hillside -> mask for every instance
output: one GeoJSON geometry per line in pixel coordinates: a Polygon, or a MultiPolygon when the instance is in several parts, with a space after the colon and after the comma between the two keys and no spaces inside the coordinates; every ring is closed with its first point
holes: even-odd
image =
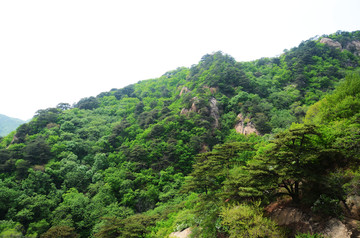
{"type": "Polygon", "coordinates": [[[0,136],[5,136],[9,134],[11,132],[15,130],[16,130],[17,127],[24,123],[25,122],[19,119],[13,118],[0,114],[0,136]]]}
{"type": "Polygon", "coordinates": [[[317,215],[325,220],[329,218],[337,219],[346,215],[355,219],[357,214],[348,214],[340,205],[345,206],[347,197],[358,195],[359,169],[359,95],[360,31],[342,32],[307,40],[276,58],[264,58],[250,62],[238,62],[228,54],[217,52],[203,56],[198,64],[169,71],[157,79],[147,80],[119,89],[115,89],[82,99],[73,106],[60,102],[57,107],[39,110],[31,121],[22,125],[14,132],[0,140],[0,236],[53,237],[60,234],[65,237],[168,237],[170,233],[190,227],[195,237],[263,237],[279,237],[314,231],[325,234],[324,230],[288,228],[284,229],[264,215],[264,206],[283,202],[317,215]]]}

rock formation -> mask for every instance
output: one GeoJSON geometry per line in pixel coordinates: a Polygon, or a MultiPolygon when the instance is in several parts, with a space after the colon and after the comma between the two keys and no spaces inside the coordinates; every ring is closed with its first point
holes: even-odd
{"type": "Polygon", "coordinates": [[[344,50],[345,49],[353,53],[354,55],[359,56],[360,56],[360,41],[352,41],[345,44],[347,45],[341,45],[341,43],[337,41],[335,41],[329,38],[323,38],[320,40],[320,44],[321,43],[328,45],[328,46],[336,48],[340,50],[344,50]]]}
{"type": "Polygon", "coordinates": [[[240,113],[237,117],[238,121],[235,126],[235,129],[237,133],[240,133],[246,135],[253,133],[256,133],[258,136],[259,132],[256,129],[253,123],[251,122],[249,117],[245,117],[240,113]]]}
{"type": "Polygon", "coordinates": [[[351,52],[357,56],[360,56],[360,41],[352,41],[346,45],[345,49],[351,52]]]}
{"type": "Polygon", "coordinates": [[[188,228],[182,231],[176,232],[171,233],[169,236],[169,238],[186,238],[190,237],[191,233],[191,228],[188,228]]]}
{"type": "Polygon", "coordinates": [[[315,233],[321,234],[326,237],[339,238],[347,238],[354,237],[351,229],[346,226],[343,222],[338,219],[334,218],[327,220],[319,220],[319,218],[311,214],[306,213],[298,208],[290,207],[284,207],[280,206],[270,213],[270,217],[274,220],[281,226],[285,226],[297,232],[314,234],[315,233]]]}
{"type": "Polygon", "coordinates": [[[182,95],[187,93],[191,91],[185,86],[183,87],[182,88],[180,92],[179,96],[183,96],[182,95]]]}
{"type": "Polygon", "coordinates": [[[198,103],[198,99],[199,98],[195,97],[191,99],[192,103],[191,107],[189,109],[185,108],[182,109],[180,113],[182,115],[187,115],[191,112],[197,112],[198,110],[196,106],[197,101],[198,103]]]}
{"type": "Polygon", "coordinates": [[[213,128],[214,126],[214,128],[218,128],[219,124],[219,120],[220,116],[216,98],[212,97],[210,100],[210,115],[214,120],[213,128]]]}
{"type": "Polygon", "coordinates": [[[346,216],[350,218],[360,220],[360,196],[356,195],[352,195],[347,197],[346,202],[347,208],[343,207],[343,209],[345,213],[346,216]]]}
{"type": "Polygon", "coordinates": [[[342,50],[342,47],[340,43],[329,38],[322,38],[320,41],[320,43],[323,43],[332,47],[337,48],[341,50],[342,50]]]}

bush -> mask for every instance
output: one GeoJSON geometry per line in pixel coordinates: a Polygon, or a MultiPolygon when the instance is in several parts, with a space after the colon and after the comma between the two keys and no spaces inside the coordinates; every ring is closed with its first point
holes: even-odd
{"type": "Polygon", "coordinates": [[[278,227],[276,223],[268,218],[264,217],[260,207],[259,208],[260,202],[253,204],[241,204],[236,206],[224,208],[223,209],[220,215],[222,218],[222,225],[225,226],[225,230],[230,234],[229,238],[244,237],[284,237],[283,233],[278,227]]]}
{"type": "Polygon", "coordinates": [[[338,217],[340,216],[342,211],[340,206],[339,203],[340,202],[339,199],[333,198],[330,197],[324,194],[322,194],[315,202],[311,208],[314,213],[322,214],[327,216],[338,217]]]}

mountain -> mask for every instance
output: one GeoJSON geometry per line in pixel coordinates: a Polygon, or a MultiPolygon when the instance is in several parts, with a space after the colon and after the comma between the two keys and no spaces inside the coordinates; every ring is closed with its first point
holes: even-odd
{"type": "Polygon", "coordinates": [[[16,118],[13,118],[0,114],[0,136],[5,136],[16,129],[18,126],[24,123],[25,122],[21,120],[16,118]]]}
{"type": "Polygon", "coordinates": [[[310,39],[274,58],[263,58],[249,62],[238,62],[228,54],[217,52],[203,56],[198,63],[189,68],[182,67],[168,72],[156,79],[147,80],[82,99],[73,106],[60,102],[57,107],[39,110],[32,120],[18,127],[15,134],[0,139],[0,236],[52,237],[56,236],[77,237],[167,237],[173,232],[190,231],[196,237],[292,237],[310,232],[329,235],[329,221],[345,228],[343,217],[355,220],[360,217],[356,210],[359,191],[360,94],[360,61],[359,52],[360,32],[342,32],[310,39]],[[309,224],[280,222],[279,213],[287,209],[313,218],[309,224]]]}

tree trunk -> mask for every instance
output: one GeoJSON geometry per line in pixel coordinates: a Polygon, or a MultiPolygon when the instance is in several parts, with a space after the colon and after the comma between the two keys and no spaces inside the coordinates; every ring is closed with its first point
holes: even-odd
{"type": "Polygon", "coordinates": [[[297,181],[295,181],[294,188],[294,192],[292,196],[292,198],[293,202],[297,204],[300,203],[299,190],[299,182],[297,181]]]}

